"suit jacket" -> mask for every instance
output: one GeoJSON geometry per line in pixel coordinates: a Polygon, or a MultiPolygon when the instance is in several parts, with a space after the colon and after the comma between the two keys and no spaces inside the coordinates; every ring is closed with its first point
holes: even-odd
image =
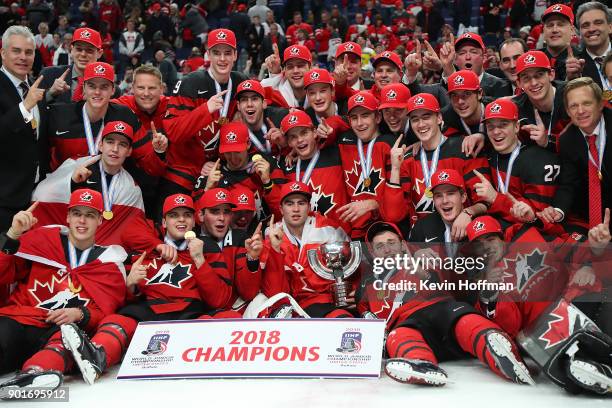
{"type": "MultiPolygon", "coordinates": [[[[53,85],[54,81],[62,75],[69,67],[72,72],[73,65],[61,65],[57,66],[45,67],[40,74],[44,76],[40,86],[42,88],[49,89],[53,85]]],[[[72,82],[71,72],[70,71],[66,77],[67,84],[71,86],[70,90],[58,95],[47,101],[50,103],[71,103],[72,93],[74,92],[72,82]]]]}
{"type": "Polygon", "coordinates": [[[484,95],[491,97],[495,99],[506,96],[510,96],[513,95],[511,85],[505,80],[497,77],[486,72],[484,72],[480,85],[484,92],[484,95]]]}
{"type": "Polygon", "coordinates": [[[414,82],[408,85],[410,91],[412,96],[413,96],[419,93],[429,93],[435,96],[438,101],[440,106],[445,106],[450,104],[446,86],[439,83],[431,84],[421,84],[418,79],[414,81],[414,82]]]}
{"type": "MultiPolygon", "coordinates": [[[[565,212],[566,219],[570,216],[577,217],[588,222],[589,207],[588,158],[586,141],[578,127],[572,125],[560,136],[560,148],[561,168],[559,186],[553,202],[553,206],[565,212]]],[[[604,108],[603,114],[607,138],[601,167],[602,179],[601,184],[602,206],[602,215],[605,208],[612,208],[612,109],[604,108]]]]}
{"type": "MultiPolygon", "coordinates": [[[[25,208],[29,205],[34,187],[37,170],[40,166],[39,172],[41,180],[48,171],[48,146],[44,134],[41,130],[39,140],[37,140],[36,132],[32,127],[31,123],[26,123],[19,108],[19,104],[22,100],[11,80],[0,70],[0,130],[0,176],[2,182],[0,186],[0,208],[18,211],[25,208]]],[[[39,108],[41,123],[44,119],[44,103],[39,103],[39,108]]]]}
{"type": "Polygon", "coordinates": [[[576,58],[585,59],[585,64],[583,68],[582,75],[584,77],[591,77],[603,90],[603,86],[600,74],[601,72],[598,67],[598,66],[588,53],[585,47],[576,58]]]}

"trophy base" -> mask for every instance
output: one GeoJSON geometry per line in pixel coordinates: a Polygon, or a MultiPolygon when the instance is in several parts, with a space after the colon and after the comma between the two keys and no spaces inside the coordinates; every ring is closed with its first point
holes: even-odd
{"type": "Polygon", "coordinates": [[[332,284],[332,293],[335,306],[341,308],[345,308],[349,306],[348,301],[347,303],[347,298],[350,292],[350,285],[346,282],[340,279],[332,284]]]}

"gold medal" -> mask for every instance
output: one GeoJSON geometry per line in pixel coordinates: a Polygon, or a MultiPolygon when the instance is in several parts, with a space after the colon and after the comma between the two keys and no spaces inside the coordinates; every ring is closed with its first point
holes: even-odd
{"type": "Polygon", "coordinates": [[[79,293],[82,289],[82,285],[79,285],[79,286],[77,289],[72,282],[72,281],[69,276],[68,282],[69,288],[72,293],[79,293]]]}
{"type": "Polygon", "coordinates": [[[612,99],[612,90],[607,90],[603,92],[602,100],[603,99],[605,101],[611,101],[612,99]]]}
{"type": "Polygon", "coordinates": [[[103,217],[105,220],[109,220],[109,221],[113,219],[114,215],[112,211],[103,211],[103,217]]]}
{"type": "Polygon", "coordinates": [[[259,154],[254,154],[256,155],[253,155],[251,160],[254,162],[256,162],[260,160],[263,160],[263,156],[259,154]]]}
{"type": "Polygon", "coordinates": [[[228,118],[226,117],[220,117],[217,122],[218,124],[222,126],[223,125],[227,123],[228,123],[228,118]]]}
{"type": "Polygon", "coordinates": [[[369,188],[371,184],[371,179],[368,177],[364,179],[363,184],[365,188],[369,188]]]}
{"type": "Polygon", "coordinates": [[[196,233],[193,231],[187,231],[184,236],[184,239],[192,239],[196,238],[196,233]]]}
{"type": "Polygon", "coordinates": [[[425,191],[424,195],[428,198],[432,198],[433,196],[433,194],[431,190],[429,189],[431,188],[426,188],[425,191]]]}
{"type": "Polygon", "coordinates": [[[31,123],[32,129],[37,129],[38,124],[36,119],[34,118],[33,118],[30,123],[31,123]]]}
{"type": "Polygon", "coordinates": [[[602,175],[601,171],[598,171],[598,175],[600,182],[602,179],[602,175]]]}

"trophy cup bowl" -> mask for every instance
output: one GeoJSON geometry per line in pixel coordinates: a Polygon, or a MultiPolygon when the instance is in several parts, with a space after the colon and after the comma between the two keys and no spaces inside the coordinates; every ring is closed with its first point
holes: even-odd
{"type": "Polygon", "coordinates": [[[362,251],[359,242],[331,242],[333,243],[322,244],[319,248],[308,250],[307,257],[310,265],[315,273],[322,278],[328,280],[333,281],[332,288],[332,293],[336,307],[348,307],[347,297],[350,292],[350,286],[345,280],[349,278],[356,270],[360,264],[362,251]]]}

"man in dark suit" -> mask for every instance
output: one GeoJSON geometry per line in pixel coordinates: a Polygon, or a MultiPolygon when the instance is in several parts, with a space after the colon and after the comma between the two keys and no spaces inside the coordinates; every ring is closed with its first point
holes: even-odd
{"type": "Polygon", "coordinates": [[[581,5],[578,9],[577,16],[578,25],[583,43],[584,47],[575,57],[572,53],[566,60],[566,73],[568,80],[583,76],[592,78],[603,89],[610,86],[605,79],[602,68],[602,63],[606,56],[611,50],[610,34],[612,34],[612,11],[603,4],[596,1],[592,1],[581,5]]]}
{"type": "Polygon", "coordinates": [[[565,222],[571,230],[580,230],[584,232],[589,228],[602,222],[604,209],[612,207],[612,148],[607,141],[607,134],[612,134],[612,109],[604,107],[601,88],[590,78],[583,77],[568,82],[564,91],[564,98],[572,124],[561,136],[560,143],[561,169],[559,187],[555,195],[552,206],[545,209],[541,214],[550,222],[565,222]]]}
{"type": "Polygon", "coordinates": [[[102,43],[100,34],[97,31],[90,28],[85,27],[75,30],[70,49],[70,54],[72,58],[73,64],[44,68],[41,74],[44,78],[41,86],[48,90],[45,99],[48,104],[77,102],[82,99],[82,94],[83,74],[86,66],[90,63],[96,62],[102,56],[102,43]]]}
{"type": "Polygon", "coordinates": [[[44,89],[40,88],[41,77],[30,86],[28,76],[33,66],[35,50],[34,36],[28,28],[20,26],[11,26],[2,35],[2,68],[0,68],[0,137],[0,151],[2,155],[0,162],[0,220],[0,231],[10,227],[13,215],[28,206],[36,183],[45,175],[47,166],[46,159],[47,151],[46,144],[39,137],[39,132],[42,107],[39,103],[43,98],[44,89]]]}

